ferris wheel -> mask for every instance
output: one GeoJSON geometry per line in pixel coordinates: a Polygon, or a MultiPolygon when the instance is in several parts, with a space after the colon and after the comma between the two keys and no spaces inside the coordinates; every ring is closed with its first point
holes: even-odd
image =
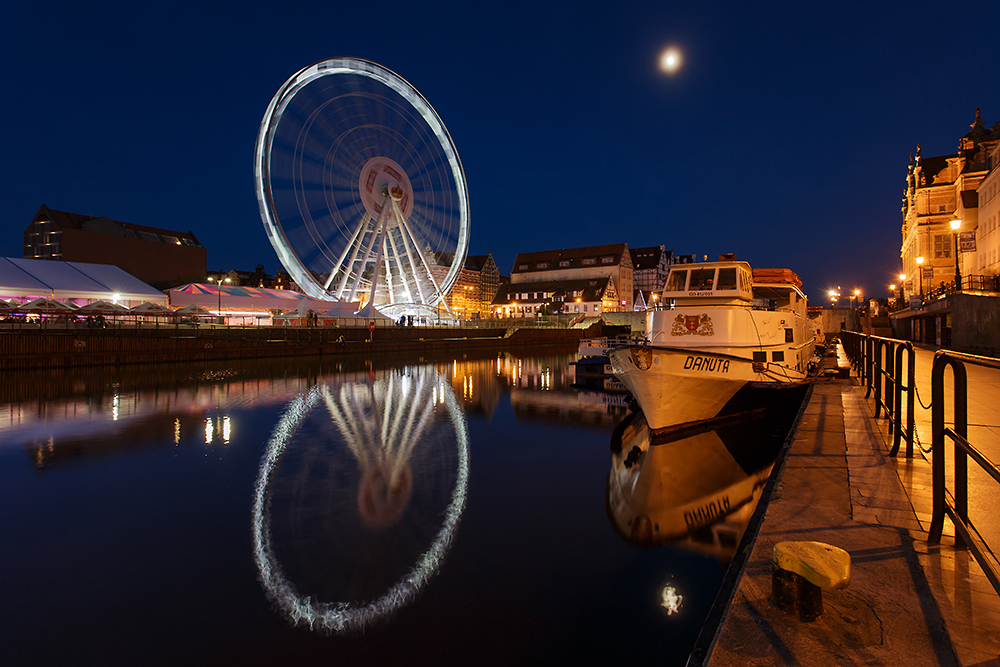
{"type": "Polygon", "coordinates": [[[437,113],[411,84],[381,65],[363,59],[337,58],[316,63],[297,72],[277,91],[264,116],[256,143],[255,184],[262,220],[280,262],[307,295],[328,301],[364,302],[366,312],[375,307],[389,316],[420,312],[443,304],[465,261],[469,237],[469,205],[465,176],[455,145],[437,113]]]}

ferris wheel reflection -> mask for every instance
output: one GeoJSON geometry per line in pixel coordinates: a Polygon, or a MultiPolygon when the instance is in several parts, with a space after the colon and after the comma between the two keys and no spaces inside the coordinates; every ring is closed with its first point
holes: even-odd
{"type": "Polygon", "coordinates": [[[465,419],[451,387],[431,365],[349,376],[344,375],[311,388],[290,403],[272,433],[260,465],[253,508],[254,555],[262,584],[269,598],[290,622],[321,632],[342,633],[360,630],[410,603],[438,571],[450,547],[464,509],[469,470],[468,436],[465,419]]]}

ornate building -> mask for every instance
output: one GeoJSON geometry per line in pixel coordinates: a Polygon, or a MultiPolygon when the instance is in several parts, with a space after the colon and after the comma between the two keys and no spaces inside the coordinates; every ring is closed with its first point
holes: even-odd
{"type": "MultiPolygon", "coordinates": [[[[988,129],[983,125],[978,107],[970,131],[961,138],[956,154],[923,158],[919,144],[915,156],[911,155],[902,204],[903,221],[901,254],[903,271],[907,276],[904,285],[907,296],[930,291],[939,286],[954,281],[956,272],[955,232],[950,224],[954,220],[960,220],[959,232],[975,232],[978,238],[981,233],[978,228],[980,222],[978,189],[991,168],[991,155],[1000,141],[1000,121],[988,129]],[[923,257],[923,277],[918,270],[917,257],[923,257]]],[[[980,253],[969,252],[959,258],[961,273],[967,276],[980,271],[980,253]]]]}

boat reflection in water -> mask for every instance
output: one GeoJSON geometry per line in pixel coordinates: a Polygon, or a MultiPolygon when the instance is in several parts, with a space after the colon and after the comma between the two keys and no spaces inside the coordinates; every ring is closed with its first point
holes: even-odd
{"type": "Polygon", "coordinates": [[[292,623],[330,634],[358,631],[409,603],[438,571],[450,547],[464,508],[469,472],[468,438],[465,419],[451,386],[432,365],[338,376],[314,386],[291,403],[274,429],[261,462],[253,506],[254,556],[262,583],[270,599],[292,623]]]}
{"type": "Polygon", "coordinates": [[[673,439],[661,440],[652,435],[641,411],[623,421],[612,438],[612,468],[607,481],[607,507],[610,519],[618,532],[628,541],[643,545],[674,544],[717,556],[723,563],[731,560],[741,539],[782,445],[795,413],[776,415],[719,426],[714,429],[676,434],[673,439]]]}

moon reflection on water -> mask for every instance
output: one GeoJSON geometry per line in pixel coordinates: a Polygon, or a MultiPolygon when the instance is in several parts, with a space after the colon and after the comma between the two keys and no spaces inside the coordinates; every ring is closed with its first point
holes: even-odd
{"type": "Polygon", "coordinates": [[[252,522],[255,560],[261,582],[270,600],[291,623],[324,633],[346,633],[359,630],[409,604],[438,571],[451,545],[465,505],[469,471],[468,435],[465,418],[452,389],[432,366],[420,366],[336,379],[316,385],[293,400],[279,420],[267,444],[256,483],[252,522]]]}

